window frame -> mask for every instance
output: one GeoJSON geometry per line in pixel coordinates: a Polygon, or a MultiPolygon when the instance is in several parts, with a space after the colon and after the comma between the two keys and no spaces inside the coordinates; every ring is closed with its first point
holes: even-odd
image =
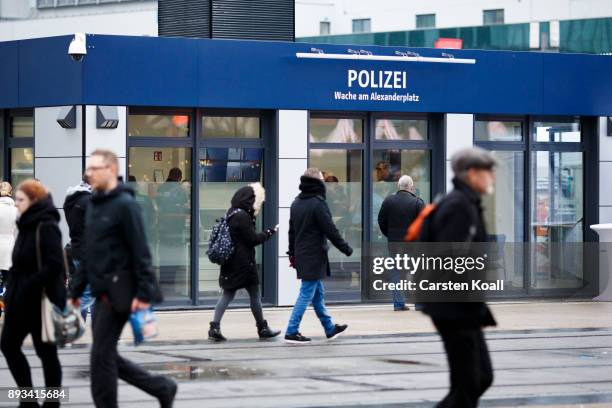
{"type": "Polygon", "coordinates": [[[497,25],[501,25],[505,24],[505,9],[503,8],[498,8],[496,9],[484,9],[483,12],[483,26],[497,25]],[[491,22],[487,22],[487,16],[492,14],[490,13],[494,13],[495,19],[495,21],[491,22]],[[501,21],[497,21],[497,17],[501,14],[501,21]]]}
{"type": "Polygon", "coordinates": [[[352,32],[353,34],[366,33],[370,33],[371,31],[371,18],[354,18],[356,19],[352,19],[352,32]],[[359,25],[361,28],[358,30],[356,30],[356,25],[359,25]],[[367,31],[365,28],[367,22],[367,31]]]}
{"type": "Polygon", "coordinates": [[[14,148],[31,148],[34,155],[32,166],[34,177],[35,175],[35,122],[34,109],[5,109],[3,117],[4,119],[4,137],[2,143],[2,148],[5,159],[3,170],[5,179],[9,181],[13,186],[12,174],[11,170],[12,166],[12,157],[11,150],[14,148]],[[33,124],[33,133],[32,137],[13,137],[12,132],[12,117],[31,117],[33,124]]]}
{"type": "Polygon", "coordinates": [[[424,14],[416,14],[415,17],[415,28],[418,29],[431,29],[436,28],[436,13],[428,13],[424,14]],[[433,25],[427,25],[419,24],[420,20],[426,19],[429,18],[433,18],[433,25]]]}

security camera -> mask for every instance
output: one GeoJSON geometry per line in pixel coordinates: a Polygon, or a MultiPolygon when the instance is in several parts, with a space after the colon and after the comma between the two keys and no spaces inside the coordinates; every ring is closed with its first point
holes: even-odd
{"type": "Polygon", "coordinates": [[[73,60],[79,63],[87,53],[86,41],[86,37],[85,33],[75,33],[74,37],[71,42],[69,46],[68,53],[73,60]]]}

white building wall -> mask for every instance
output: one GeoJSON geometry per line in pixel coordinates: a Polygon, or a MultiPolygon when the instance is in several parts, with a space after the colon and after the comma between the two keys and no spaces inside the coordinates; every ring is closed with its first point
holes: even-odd
{"type": "Polygon", "coordinates": [[[412,30],[416,28],[416,14],[436,14],[436,28],[483,25],[483,10],[494,9],[504,9],[505,23],[525,23],[533,21],[543,21],[607,17],[612,16],[612,1],[604,0],[441,0],[416,1],[394,0],[379,0],[374,2],[370,0],[296,0],[296,37],[315,36],[319,35],[319,21],[331,21],[331,34],[347,34],[352,32],[352,19],[371,18],[371,32],[412,30]]]}
{"type": "Polygon", "coordinates": [[[85,151],[88,158],[95,149],[105,149],[113,151],[118,156],[120,165],[119,171],[126,181],[127,167],[126,161],[127,159],[127,109],[125,106],[117,106],[119,122],[116,129],[98,129],[96,126],[96,106],[86,106],[86,144],[85,151]]]}
{"type": "Polygon", "coordinates": [[[288,249],[288,236],[290,207],[293,200],[299,192],[298,186],[300,177],[307,168],[308,148],[307,142],[308,138],[308,111],[302,110],[279,110],[278,115],[278,135],[279,147],[278,167],[279,205],[278,264],[277,297],[279,306],[293,305],[298,295],[300,282],[296,277],[296,270],[289,267],[289,261],[286,253],[288,249]]]}
{"type": "Polygon", "coordinates": [[[77,107],[75,129],[64,129],[56,122],[61,107],[34,108],[34,177],[40,180],[49,190],[62,217],[60,225],[64,242],[68,242],[68,231],[62,208],[68,187],[78,184],[82,177],[82,133],[81,108],[77,107]]]}
{"type": "Polygon", "coordinates": [[[470,114],[446,114],[445,116],[446,158],[446,187],[449,192],[452,188],[452,183],[453,173],[450,166],[450,161],[454,153],[464,148],[473,146],[474,128],[474,115],[470,114]]]}
{"type": "Polygon", "coordinates": [[[93,7],[80,6],[76,7],[66,7],[49,10],[45,9],[41,10],[31,9],[27,18],[15,20],[0,20],[0,41],[4,41],[53,36],[74,34],[76,32],[84,32],[94,34],[109,34],[147,36],[157,36],[157,1],[148,1],[146,2],[128,3],[116,5],[108,5],[93,7]]]}

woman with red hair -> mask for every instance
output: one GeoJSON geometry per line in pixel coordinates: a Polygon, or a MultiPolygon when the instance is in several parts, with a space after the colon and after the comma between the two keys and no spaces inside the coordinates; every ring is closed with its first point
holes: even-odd
{"type": "MultiPolygon", "coordinates": [[[[18,233],[12,256],[12,266],[9,271],[5,299],[6,305],[4,326],[0,340],[0,346],[17,386],[21,388],[33,386],[29,365],[21,349],[25,337],[30,333],[37,354],[42,362],[46,388],[61,387],[62,372],[55,344],[43,342],[41,336],[41,300],[44,292],[52,303],[63,310],[66,303],[65,272],[61,234],[58,225],[60,217],[48,191],[38,180],[26,180],[18,186],[15,196],[15,201],[19,217],[17,221],[18,233]]],[[[58,406],[60,403],[46,401],[44,407],[58,406]]],[[[30,406],[23,401],[20,406],[30,406]]],[[[31,406],[39,406],[36,402],[31,406]]]]}

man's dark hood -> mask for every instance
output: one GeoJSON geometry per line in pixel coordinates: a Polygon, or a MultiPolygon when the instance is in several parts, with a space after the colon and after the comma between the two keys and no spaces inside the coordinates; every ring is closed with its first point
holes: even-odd
{"type": "Polygon", "coordinates": [[[34,203],[20,216],[17,222],[17,226],[21,230],[37,224],[41,222],[49,221],[60,222],[60,215],[53,202],[51,195],[34,203]]]}
{"type": "Polygon", "coordinates": [[[91,187],[86,184],[82,183],[76,186],[68,188],[67,195],[63,207],[65,211],[70,211],[82,196],[87,195],[92,195],[91,187]]]}
{"type": "Polygon", "coordinates": [[[309,198],[317,196],[321,196],[324,200],[326,197],[326,187],[323,181],[317,178],[310,177],[306,176],[301,176],[300,180],[300,184],[299,188],[301,192],[298,197],[301,198],[309,198]]]}

